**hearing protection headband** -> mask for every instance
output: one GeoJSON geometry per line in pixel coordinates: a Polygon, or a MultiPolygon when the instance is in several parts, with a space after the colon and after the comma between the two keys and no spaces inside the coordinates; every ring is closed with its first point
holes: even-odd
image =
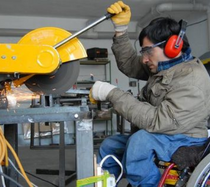
{"type": "Polygon", "coordinates": [[[186,32],[187,22],[184,20],[180,20],[180,22],[181,28],[177,39],[175,44],[175,48],[179,48],[180,45],[186,32]]]}

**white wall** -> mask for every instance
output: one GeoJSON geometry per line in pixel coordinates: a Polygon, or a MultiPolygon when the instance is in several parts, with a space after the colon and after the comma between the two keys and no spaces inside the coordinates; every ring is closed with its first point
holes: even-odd
{"type": "MultiPolygon", "coordinates": [[[[205,21],[198,24],[191,26],[190,25],[187,29],[187,34],[189,41],[190,44],[192,49],[192,54],[197,57],[199,57],[206,52],[209,51],[209,45],[208,36],[210,31],[208,31],[207,22],[208,21],[205,21]]],[[[201,18],[200,20],[202,20],[201,18]]],[[[195,21],[196,23],[196,20],[195,21]]]]}

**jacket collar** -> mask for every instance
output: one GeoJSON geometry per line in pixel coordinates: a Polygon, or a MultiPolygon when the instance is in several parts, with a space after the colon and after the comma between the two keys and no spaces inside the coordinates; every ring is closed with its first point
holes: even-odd
{"type": "Polygon", "coordinates": [[[161,70],[166,70],[174,66],[183,62],[185,62],[193,59],[193,56],[191,54],[191,48],[187,48],[183,54],[182,52],[182,55],[180,57],[172,59],[168,61],[162,61],[158,62],[158,72],[163,71],[161,70]]]}

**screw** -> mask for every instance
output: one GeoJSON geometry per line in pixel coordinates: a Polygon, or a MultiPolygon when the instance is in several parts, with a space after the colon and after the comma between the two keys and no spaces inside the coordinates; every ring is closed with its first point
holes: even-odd
{"type": "Polygon", "coordinates": [[[6,59],[6,56],[4,55],[1,56],[2,59],[6,59]]]}
{"type": "Polygon", "coordinates": [[[16,58],[16,56],[12,56],[12,59],[15,60],[16,58]]]}
{"type": "Polygon", "coordinates": [[[76,119],[80,116],[77,114],[75,114],[74,117],[76,119]]]}

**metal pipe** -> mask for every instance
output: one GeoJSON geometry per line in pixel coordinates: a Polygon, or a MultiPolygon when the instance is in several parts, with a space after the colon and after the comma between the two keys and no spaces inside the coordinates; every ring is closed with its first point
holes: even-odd
{"type": "Polygon", "coordinates": [[[184,3],[180,4],[174,3],[163,3],[165,4],[161,4],[156,7],[156,9],[158,12],[171,11],[193,11],[191,10],[200,11],[205,11],[209,8],[207,7],[202,4],[196,4],[184,3]]]}
{"type": "MultiPolygon", "coordinates": [[[[23,37],[23,36],[33,30],[29,29],[4,29],[0,28],[0,37],[23,37]]],[[[112,39],[112,38],[114,35],[114,31],[106,32],[95,32],[93,31],[90,35],[88,32],[80,34],[80,39],[112,39]]],[[[129,32],[129,38],[134,40],[138,39],[138,35],[140,32],[140,30],[138,30],[134,32],[129,32]]],[[[77,31],[68,30],[66,31],[71,32],[75,32],[77,31]]]]}
{"type": "Polygon", "coordinates": [[[210,7],[207,11],[207,21],[208,35],[208,48],[210,51],[210,7]]]}
{"type": "Polygon", "coordinates": [[[69,41],[83,33],[93,27],[97,25],[105,20],[110,18],[111,16],[112,18],[112,14],[107,13],[107,14],[95,21],[91,24],[87,26],[81,30],[70,36],[60,42],[55,45],[54,46],[55,50],[56,49],[69,41]]]}
{"type": "Polygon", "coordinates": [[[150,12],[143,16],[139,22],[138,21],[138,26],[140,27],[144,27],[150,21],[156,17],[157,15],[165,12],[176,11],[208,11],[209,7],[202,4],[197,4],[183,3],[177,4],[179,3],[164,3],[162,4],[161,4],[156,7],[152,8],[150,12]]]}

